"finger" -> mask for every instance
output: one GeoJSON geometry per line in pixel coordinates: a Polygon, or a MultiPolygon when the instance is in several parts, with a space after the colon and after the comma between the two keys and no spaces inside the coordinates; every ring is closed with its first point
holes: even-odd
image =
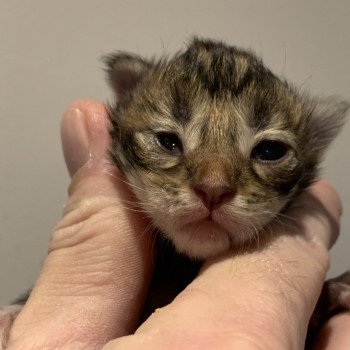
{"type": "Polygon", "coordinates": [[[349,313],[344,313],[336,316],[329,320],[318,335],[317,339],[313,348],[315,350],[346,350],[350,349],[350,317],[349,313]]]}
{"type": "Polygon", "coordinates": [[[336,233],[337,226],[331,222],[339,222],[340,209],[339,200],[332,189],[325,182],[319,182],[301,200],[300,205],[294,207],[287,213],[293,219],[298,221],[298,233],[280,225],[272,228],[275,239],[267,247],[257,250],[224,257],[206,265],[199,276],[168,306],[155,312],[137,331],[135,336],[124,337],[110,342],[103,350],[122,349],[161,349],[182,348],[201,349],[206,348],[231,349],[303,349],[308,322],[321,289],[329,263],[327,247],[336,233]]]}
{"type": "Polygon", "coordinates": [[[109,124],[105,107],[100,103],[92,101],[78,101],[67,110],[62,121],[62,142],[67,165],[73,177],[69,192],[70,196],[64,211],[64,216],[55,229],[51,239],[49,253],[44,262],[42,270],[27,303],[15,322],[10,335],[9,348],[21,349],[40,348],[56,348],[93,349],[99,348],[108,340],[118,336],[128,334],[134,330],[142,307],[151,274],[151,239],[147,221],[125,209],[125,205],[134,199],[128,191],[120,174],[110,163],[107,152],[109,145],[108,128],[109,124]]]}
{"type": "Polygon", "coordinates": [[[0,309],[0,350],[6,349],[5,348],[5,347],[8,341],[10,331],[13,323],[15,319],[18,315],[22,308],[22,306],[20,305],[9,305],[11,306],[7,306],[0,309]]]}
{"type": "Polygon", "coordinates": [[[335,242],[339,233],[339,218],[342,213],[342,207],[340,199],[336,191],[324,180],[319,180],[308,188],[305,192],[300,195],[298,199],[294,202],[289,211],[292,216],[300,218],[300,216],[304,218],[304,223],[313,228],[312,230],[305,229],[302,227],[297,226],[299,235],[301,229],[303,233],[302,238],[314,241],[315,243],[320,242],[330,248],[335,242]],[[321,230],[316,229],[319,225],[328,227],[327,229],[321,230]]]}

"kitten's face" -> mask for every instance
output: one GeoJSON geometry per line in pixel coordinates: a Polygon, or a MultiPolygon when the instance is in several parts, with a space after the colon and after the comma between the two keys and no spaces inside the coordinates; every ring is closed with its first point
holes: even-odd
{"type": "Polygon", "coordinates": [[[302,97],[292,88],[275,76],[252,54],[219,43],[195,40],[185,53],[179,54],[169,61],[152,64],[132,56],[120,55],[109,58],[109,74],[120,102],[111,113],[114,130],[112,155],[125,175],[143,208],[156,225],[174,244],[179,251],[193,257],[204,258],[220,254],[232,247],[258,239],[259,231],[279,213],[291,199],[314,179],[323,149],[338,130],[340,123],[336,115],[344,114],[347,106],[343,104],[318,103],[302,97]]]}

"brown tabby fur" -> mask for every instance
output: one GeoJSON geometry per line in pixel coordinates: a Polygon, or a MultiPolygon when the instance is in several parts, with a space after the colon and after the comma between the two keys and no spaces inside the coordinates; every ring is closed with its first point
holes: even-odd
{"type": "Polygon", "coordinates": [[[315,179],[324,150],[340,129],[349,104],[333,98],[320,100],[301,93],[283,79],[277,77],[251,52],[215,41],[194,39],[185,51],[177,54],[171,59],[147,61],[131,54],[119,53],[106,58],[108,75],[117,97],[117,103],[109,109],[113,126],[111,134],[113,138],[112,156],[119,168],[123,172],[139,200],[142,208],[156,225],[174,244],[179,251],[193,257],[206,258],[220,253],[235,245],[244,244],[257,237],[259,231],[279,214],[291,200],[315,179]],[[201,225],[202,205],[193,190],[199,182],[210,186],[226,186],[236,193],[232,199],[212,212],[212,219],[221,227],[201,225]],[[253,148],[262,140],[274,140],[283,142],[288,148],[286,156],[275,162],[258,161],[251,156],[253,148]],[[181,141],[183,150],[178,154],[172,154],[163,149],[157,141],[156,134],[164,131],[176,134],[181,141]],[[193,216],[192,227],[188,215],[193,216]]]}

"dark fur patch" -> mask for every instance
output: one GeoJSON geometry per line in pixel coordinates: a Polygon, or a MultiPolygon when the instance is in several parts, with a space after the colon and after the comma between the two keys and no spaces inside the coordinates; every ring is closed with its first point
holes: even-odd
{"type": "Polygon", "coordinates": [[[195,39],[182,56],[185,69],[189,75],[194,76],[199,80],[205,90],[207,90],[212,97],[219,96],[229,93],[235,96],[239,95],[252,84],[255,82],[259,83],[265,80],[269,80],[273,75],[255,56],[248,51],[229,46],[221,42],[216,42],[209,40],[203,40],[195,39]],[[236,64],[236,60],[246,62],[246,71],[242,71],[242,67],[238,64],[236,64]]]}
{"type": "Polygon", "coordinates": [[[140,153],[139,147],[135,141],[133,135],[133,131],[131,130],[123,130],[125,131],[121,134],[120,143],[123,149],[123,153],[129,164],[135,168],[136,167],[137,167],[145,169],[150,169],[150,167],[147,161],[147,158],[143,157],[140,156],[141,151],[140,153]]]}
{"type": "Polygon", "coordinates": [[[178,88],[174,88],[172,92],[172,104],[171,108],[172,114],[180,123],[185,124],[189,121],[191,114],[189,105],[184,95],[185,94],[180,92],[178,88]]]}

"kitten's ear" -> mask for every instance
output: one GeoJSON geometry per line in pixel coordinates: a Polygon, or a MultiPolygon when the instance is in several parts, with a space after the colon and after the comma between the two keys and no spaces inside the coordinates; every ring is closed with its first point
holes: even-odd
{"type": "Polygon", "coordinates": [[[114,54],[103,57],[103,61],[106,67],[107,76],[110,84],[116,94],[117,100],[120,102],[126,102],[131,96],[133,91],[145,74],[152,66],[152,64],[138,56],[132,54],[119,52],[119,53],[114,54]]]}
{"type": "Polygon", "coordinates": [[[310,127],[310,137],[309,142],[311,143],[311,147],[316,151],[322,154],[340,131],[345,122],[346,117],[350,107],[350,103],[337,97],[329,97],[312,100],[312,108],[309,127],[310,127]]]}

